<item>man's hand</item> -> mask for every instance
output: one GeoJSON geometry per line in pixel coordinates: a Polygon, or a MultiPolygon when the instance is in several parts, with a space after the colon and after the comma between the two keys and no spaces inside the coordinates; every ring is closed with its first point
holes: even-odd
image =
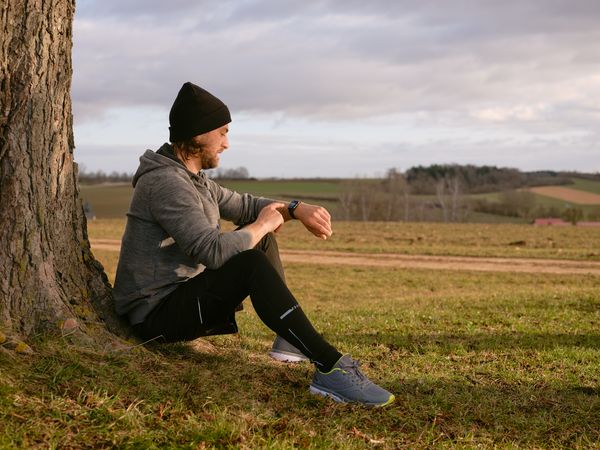
{"type": "Polygon", "coordinates": [[[302,202],[301,202],[295,210],[294,215],[312,234],[324,240],[332,236],[331,216],[328,211],[323,207],[302,202]]]}
{"type": "Polygon", "coordinates": [[[255,221],[243,227],[243,229],[251,234],[251,243],[250,248],[255,247],[262,238],[267,234],[271,232],[276,232],[284,222],[284,218],[280,211],[286,207],[284,203],[278,202],[269,204],[261,209],[257,218],[255,221]]]}
{"type": "Polygon", "coordinates": [[[284,208],[285,204],[277,202],[268,204],[268,205],[261,209],[257,218],[255,222],[256,223],[264,227],[265,233],[274,232],[278,230],[284,222],[284,218],[278,209],[284,208]]]}

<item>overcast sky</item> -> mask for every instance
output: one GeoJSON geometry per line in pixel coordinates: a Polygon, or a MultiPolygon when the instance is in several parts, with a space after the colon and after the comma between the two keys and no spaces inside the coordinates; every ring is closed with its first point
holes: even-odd
{"type": "Polygon", "coordinates": [[[387,169],[436,163],[485,164],[530,169],[600,171],[600,0],[447,0],[443,1],[267,0],[209,1],[189,0],[78,0],[74,29],[72,98],[74,103],[76,159],[88,171],[134,171],[145,148],[156,149],[168,139],[168,111],[182,83],[192,81],[225,101],[232,113],[230,148],[221,157],[222,168],[245,166],[254,177],[343,177],[383,175],[387,169]]]}

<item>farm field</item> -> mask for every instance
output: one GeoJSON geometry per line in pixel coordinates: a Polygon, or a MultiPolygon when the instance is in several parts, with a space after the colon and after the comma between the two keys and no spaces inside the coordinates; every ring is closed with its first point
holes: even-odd
{"type": "Polygon", "coordinates": [[[528,188],[530,191],[536,194],[557,199],[579,205],[600,205],[600,194],[591,193],[583,190],[560,186],[545,186],[541,187],[528,188]]]}
{"type": "Polygon", "coordinates": [[[120,183],[116,184],[92,185],[80,185],[80,192],[83,202],[91,205],[94,216],[105,219],[118,218],[124,218],[129,206],[133,192],[131,184],[120,183]]]}
{"type": "MultiPolygon", "coordinates": [[[[365,373],[397,395],[394,405],[376,410],[337,404],[309,395],[308,388],[312,370],[309,364],[288,365],[272,361],[267,355],[274,335],[260,323],[249,302],[238,315],[239,335],[209,337],[189,344],[134,346],[122,352],[106,352],[73,346],[59,337],[30,342],[36,353],[26,357],[0,352],[0,447],[5,447],[282,448],[598,448],[600,444],[600,275],[580,274],[510,273],[363,266],[320,264],[315,259],[310,263],[286,263],[287,282],[316,326],[332,344],[362,360],[365,373]]],[[[449,252],[497,255],[516,249],[506,241],[525,240],[524,250],[538,242],[540,255],[556,256],[556,248],[540,245],[550,238],[564,249],[560,257],[589,259],[586,238],[598,249],[598,236],[579,237],[580,228],[538,228],[512,225],[449,227],[438,224],[399,224],[404,227],[389,228],[383,223],[366,224],[338,223],[336,234],[341,241],[296,240],[293,226],[281,234],[281,250],[336,246],[355,255],[372,248],[400,252],[407,248],[441,255],[449,252]]],[[[90,239],[118,239],[124,221],[92,221],[90,239]]],[[[116,251],[93,251],[109,272],[115,273],[116,251]]]]}
{"type": "MultiPolygon", "coordinates": [[[[222,182],[227,188],[286,201],[294,198],[322,205],[329,209],[335,218],[344,218],[338,199],[344,180],[253,180],[227,180],[222,182]]],[[[584,213],[585,217],[591,214],[597,216],[600,206],[600,182],[574,178],[574,184],[567,187],[558,187],[554,186],[534,188],[530,191],[535,195],[535,205],[541,207],[553,207],[560,211],[570,204],[576,204],[584,213]],[[562,199],[555,195],[556,189],[567,193],[570,200],[562,199]],[[577,201],[588,201],[588,204],[577,203],[577,201]]],[[[129,182],[120,184],[80,185],[83,201],[91,205],[94,216],[101,219],[124,218],[127,211],[133,190],[129,182]]],[[[470,211],[466,220],[472,223],[526,223],[527,219],[470,211]]],[[[465,195],[466,200],[482,199],[494,202],[501,201],[501,192],[465,195]]],[[[414,199],[435,201],[435,196],[413,196],[414,199]]],[[[443,220],[440,210],[439,221],[443,220]]]]}
{"type": "Polygon", "coordinates": [[[310,198],[330,200],[336,200],[340,190],[341,180],[283,180],[224,180],[219,182],[224,186],[230,189],[240,192],[247,192],[257,195],[290,200],[296,196],[301,195],[305,198],[310,198]]]}
{"type": "MultiPolygon", "coordinates": [[[[265,180],[228,180],[222,182],[223,186],[241,192],[246,192],[261,196],[284,200],[298,199],[319,204],[332,209],[336,206],[339,189],[339,181],[315,180],[279,180],[275,181],[265,180]]],[[[96,216],[103,219],[110,218],[124,218],[128,209],[133,190],[130,183],[116,183],[112,184],[80,185],[82,199],[90,203],[96,216]]]]}
{"type": "Polygon", "coordinates": [[[573,178],[573,184],[568,186],[571,188],[593,193],[600,194],[600,183],[599,181],[577,178],[573,178]]]}
{"type": "MultiPolygon", "coordinates": [[[[326,241],[320,241],[304,230],[303,226],[297,222],[288,222],[277,235],[281,248],[292,250],[312,250],[360,253],[392,253],[412,255],[431,255],[489,257],[567,259],[584,260],[600,260],[600,233],[597,228],[587,227],[540,227],[527,224],[452,224],[430,223],[374,222],[353,222],[335,221],[333,237],[326,241]]],[[[117,246],[122,236],[126,220],[116,219],[96,220],[87,222],[90,241],[101,239],[115,241],[117,246]]],[[[222,226],[225,230],[234,228],[225,221],[222,226]]]]}

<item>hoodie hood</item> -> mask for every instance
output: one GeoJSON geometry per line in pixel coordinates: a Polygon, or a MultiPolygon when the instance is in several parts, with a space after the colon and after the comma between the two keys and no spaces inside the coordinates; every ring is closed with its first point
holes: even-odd
{"type": "Polygon", "coordinates": [[[174,167],[185,170],[193,180],[204,180],[206,175],[203,173],[196,174],[188,170],[185,166],[175,155],[171,144],[165,143],[155,152],[151,150],[146,150],[140,158],[140,164],[132,180],[133,187],[135,187],[140,178],[144,175],[155,170],[161,169],[169,167],[174,167]]]}

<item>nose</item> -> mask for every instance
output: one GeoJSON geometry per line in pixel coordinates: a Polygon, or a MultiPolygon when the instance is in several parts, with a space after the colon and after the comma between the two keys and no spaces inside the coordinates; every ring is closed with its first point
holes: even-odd
{"type": "Polygon", "coordinates": [[[229,143],[227,135],[225,136],[224,137],[224,141],[223,139],[222,145],[223,149],[225,149],[229,148],[229,143]]]}

